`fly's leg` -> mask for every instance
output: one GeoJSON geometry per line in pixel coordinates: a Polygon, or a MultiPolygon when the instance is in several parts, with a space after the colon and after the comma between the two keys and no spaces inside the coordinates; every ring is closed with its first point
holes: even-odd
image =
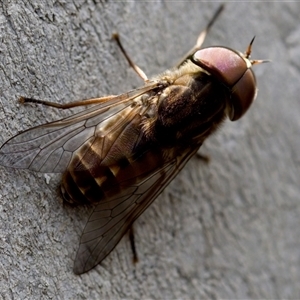
{"type": "Polygon", "coordinates": [[[129,230],[129,235],[130,243],[133,255],[133,259],[132,260],[134,264],[138,262],[138,257],[136,249],[135,242],[134,231],[133,226],[132,224],[129,230]]]}
{"type": "Polygon", "coordinates": [[[178,68],[181,65],[188,59],[197,51],[200,50],[203,43],[210,29],[217,19],[223,10],[224,8],[224,4],[223,4],[219,6],[219,7],[216,11],[211,19],[208,23],[206,27],[199,35],[196,43],[184,56],[177,65],[178,68]]]}
{"type": "Polygon", "coordinates": [[[67,109],[79,106],[82,106],[94,104],[104,103],[116,97],[115,95],[109,95],[109,96],[98,98],[92,98],[90,99],[77,101],[63,104],[56,103],[54,102],[41,100],[27,97],[23,97],[23,96],[19,98],[19,102],[23,104],[26,103],[32,103],[41,104],[47,106],[49,106],[61,109],[67,109]]]}
{"type": "Polygon", "coordinates": [[[134,70],[141,79],[145,82],[149,81],[147,76],[131,59],[124,48],[120,40],[119,34],[117,33],[113,33],[112,37],[117,43],[121,51],[125,57],[129,64],[134,70]]]}
{"type": "MultiPolygon", "coordinates": [[[[67,109],[79,106],[83,106],[87,105],[103,103],[107,102],[116,97],[116,95],[110,95],[108,96],[99,98],[95,98],[84,100],[77,101],[63,104],[47,101],[32,98],[26,97],[21,97],[19,98],[19,102],[23,104],[27,102],[40,104],[57,108],[62,109],[67,109]]],[[[145,83],[149,81],[147,76],[143,71],[143,70],[136,65],[131,59],[125,50],[120,40],[118,33],[114,33],[112,37],[114,38],[121,51],[130,65],[138,75],[145,83]]]]}
{"type": "Polygon", "coordinates": [[[196,157],[206,163],[209,163],[211,159],[209,155],[205,155],[200,153],[196,153],[196,157]]]}

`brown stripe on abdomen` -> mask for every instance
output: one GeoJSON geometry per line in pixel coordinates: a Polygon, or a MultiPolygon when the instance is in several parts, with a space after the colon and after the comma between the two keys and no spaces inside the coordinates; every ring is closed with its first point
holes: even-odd
{"type": "MultiPolygon", "coordinates": [[[[115,163],[110,165],[105,165],[103,160],[101,161],[96,161],[96,157],[94,157],[95,164],[92,168],[84,170],[84,160],[86,157],[83,158],[79,169],[69,169],[64,173],[62,184],[66,194],[65,198],[69,203],[71,198],[76,203],[94,203],[122,193],[128,187],[136,185],[147,177],[155,170],[164,164],[163,157],[163,152],[158,148],[154,148],[146,152],[145,151],[134,159],[131,157],[128,158],[123,155],[126,153],[122,153],[122,156],[115,160],[115,163]]],[[[116,156],[116,152],[112,151],[108,154],[114,153],[116,156]]]]}
{"type": "Polygon", "coordinates": [[[141,127],[141,115],[137,114],[128,119],[117,118],[113,130],[104,136],[97,136],[92,138],[88,141],[75,153],[69,166],[63,177],[62,185],[66,195],[66,200],[71,199],[76,203],[82,203],[82,199],[85,199],[85,203],[94,203],[122,193],[127,188],[131,186],[136,185],[165,163],[163,156],[163,152],[158,145],[149,141],[145,136],[141,127]]]}

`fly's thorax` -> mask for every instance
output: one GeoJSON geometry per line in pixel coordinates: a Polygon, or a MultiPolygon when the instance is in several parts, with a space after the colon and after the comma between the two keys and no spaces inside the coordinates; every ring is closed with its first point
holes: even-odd
{"type": "Polygon", "coordinates": [[[200,139],[197,143],[202,143],[205,138],[220,124],[225,117],[226,108],[229,97],[229,93],[228,89],[212,76],[210,75],[200,67],[196,66],[191,62],[188,62],[179,69],[173,77],[173,84],[165,88],[161,93],[159,99],[157,117],[154,127],[153,135],[160,141],[162,145],[175,146],[181,143],[186,143],[194,141],[196,136],[200,139]]]}

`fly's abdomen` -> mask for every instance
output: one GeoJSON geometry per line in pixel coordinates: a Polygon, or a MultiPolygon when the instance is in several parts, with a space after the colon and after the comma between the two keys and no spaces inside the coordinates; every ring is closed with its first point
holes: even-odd
{"type": "Polygon", "coordinates": [[[114,136],[96,137],[89,141],[73,155],[72,161],[63,176],[62,183],[62,193],[66,202],[77,204],[83,204],[96,203],[104,199],[107,199],[115,195],[120,194],[126,189],[140,182],[152,172],[161,166],[165,161],[165,157],[163,150],[144,141],[142,132],[131,121],[118,137],[114,136]]]}

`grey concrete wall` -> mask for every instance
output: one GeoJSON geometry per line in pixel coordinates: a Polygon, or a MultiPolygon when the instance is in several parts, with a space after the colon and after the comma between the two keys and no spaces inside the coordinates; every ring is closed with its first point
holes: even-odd
{"type": "MultiPolygon", "coordinates": [[[[208,166],[194,157],[181,173],[135,224],[136,241],[140,262],[133,267],[128,237],[124,237],[115,250],[95,269],[81,276],[74,275],[72,269],[80,234],[88,215],[85,209],[63,207],[56,190],[60,176],[31,173],[24,171],[0,168],[0,294],[3,299],[149,299],[189,299],[300,298],[300,187],[299,183],[300,155],[300,86],[300,43],[300,2],[272,3],[241,2],[227,4],[226,9],[208,36],[205,45],[225,45],[243,51],[253,36],[257,35],[252,58],[272,59],[272,63],[255,67],[259,91],[257,100],[244,118],[234,123],[226,122],[225,126],[203,146],[202,152],[211,155],[212,161],[208,166]]],[[[194,1],[129,2],[69,1],[4,1],[0,4],[0,108],[1,144],[20,131],[35,125],[60,118],[69,113],[43,107],[18,105],[17,99],[20,94],[53,101],[64,102],[109,94],[117,94],[141,85],[140,81],[129,67],[110,37],[113,31],[118,30],[126,47],[135,61],[151,76],[173,65],[189,48],[219,4],[194,1]]]]}

